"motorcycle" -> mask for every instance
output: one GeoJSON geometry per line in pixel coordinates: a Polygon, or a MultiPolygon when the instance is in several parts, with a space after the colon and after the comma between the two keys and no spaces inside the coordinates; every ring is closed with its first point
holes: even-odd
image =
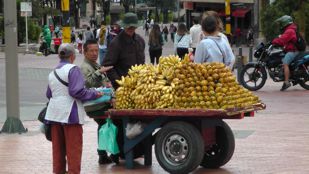
{"type": "MultiPolygon", "coordinates": [[[[257,62],[250,62],[244,66],[240,73],[239,80],[240,84],[244,86],[247,89],[251,91],[256,91],[260,89],[264,86],[267,79],[267,70],[271,79],[275,82],[284,82],[284,71],[282,63],[282,58],[284,57],[285,53],[281,47],[277,47],[268,42],[268,44],[260,43],[257,47],[254,53],[254,57],[257,58],[257,62]]],[[[290,70],[290,81],[292,82],[293,86],[298,84],[305,89],[309,91],[309,52],[300,52],[294,59],[289,66],[290,70]]]]}

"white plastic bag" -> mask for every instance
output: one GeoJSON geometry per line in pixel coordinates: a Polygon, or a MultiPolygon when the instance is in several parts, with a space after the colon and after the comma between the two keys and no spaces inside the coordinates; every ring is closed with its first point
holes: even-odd
{"type": "Polygon", "coordinates": [[[138,123],[128,123],[126,129],[126,136],[128,139],[132,139],[134,138],[143,132],[144,128],[143,130],[143,126],[141,122],[136,122],[138,123]]]}

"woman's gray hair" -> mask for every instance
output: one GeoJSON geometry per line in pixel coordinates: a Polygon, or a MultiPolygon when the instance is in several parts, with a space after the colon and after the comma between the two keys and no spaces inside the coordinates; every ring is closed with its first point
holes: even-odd
{"type": "Polygon", "coordinates": [[[69,43],[62,43],[59,47],[58,54],[61,60],[62,59],[68,59],[72,54],[75,55],[75,49],[73,45],[69,43]]]}

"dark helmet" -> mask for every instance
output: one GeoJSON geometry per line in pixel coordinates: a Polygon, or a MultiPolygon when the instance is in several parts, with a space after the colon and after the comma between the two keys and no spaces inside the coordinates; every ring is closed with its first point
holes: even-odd
{"type": "Polygon", "coordinates": [[[290,24],[294,23],[293,22],[293,18],[291,16],[286,15],[282,16],[274,21],[277,23],[278,23],[281,30],[283,29],[290,24]]]}

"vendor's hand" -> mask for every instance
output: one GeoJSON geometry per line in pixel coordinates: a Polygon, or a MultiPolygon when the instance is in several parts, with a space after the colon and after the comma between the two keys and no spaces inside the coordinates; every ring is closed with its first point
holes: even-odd
{"type": "Polygon", "coordinates": [[[114,98],[113,97],[110,101],[111,104],[114,109],[116,105],[116,99],[114,98]]]}
{"type": "Polygon", "coordinates": [[[105,66],[107,67],[102,66],[100,69],[100,73],[102,73],[102,74],[108,71],[114,67],[112,66],[105,66]]]}
{"type": "Polygon", "coordinates": [[[108,88],[112,88],[112,86],[111,82],[106,82],[105,87],[108,88]]]}
{"type": "Polygon", "coordinates": [[[98,90],[96,97],[97,98],[101,97],[102,95],[103,97],[103,92],[99,92],[98,90]]]}

